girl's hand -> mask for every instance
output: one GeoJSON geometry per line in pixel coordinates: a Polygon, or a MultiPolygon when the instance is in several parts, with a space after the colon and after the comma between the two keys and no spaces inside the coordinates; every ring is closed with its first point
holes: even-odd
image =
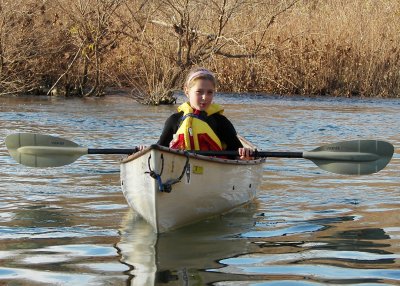
{"type": "Polygon", "coordinates": [[[138,147],[137,145],[138,151],[142,151],[148,147],[145,145],[139,145],[138,147]]]}
{"type": "Polygon", "coordinates": [[[134,153],[129,155],[128,158],[132,157],[136,152],[138,152],[142,151],[148,147],[145,145],[140,145],[133,148],[133,150],[136,150],[134,153]]]}
{"type": "Polygon", "coordinates": [[[251,156],[253,152],[254,151],[250,148],[239,148],[238,150],[239,156],[241,160],[253,160],[254,158],[255,157],[251,156]]]}

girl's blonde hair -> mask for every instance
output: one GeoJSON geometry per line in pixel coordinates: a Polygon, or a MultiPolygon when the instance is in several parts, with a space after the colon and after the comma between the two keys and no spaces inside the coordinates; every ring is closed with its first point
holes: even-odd
{"type": "Polygon", "coordinates": [[[209,80],[213,83],[214,87],[217,85],[216,77],[215,76],[212,72],[205,68],[199,67],[192,69],[188,74],[185,81],[184,87],[185,89],[189,89],[196,80],[200,79],[204,79],[209,80]]]}

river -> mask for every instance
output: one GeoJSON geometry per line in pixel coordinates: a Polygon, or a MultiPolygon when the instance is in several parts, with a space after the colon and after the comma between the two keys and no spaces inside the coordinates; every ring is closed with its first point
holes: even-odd
{"type": "MultiPolygon", "coordinates": [[[[154,143],[158,138],[165,120],[177,106],[144,106],[125,96],[110,96],[95,99],[33,98],[0,98],[0,285],[166,285],[313,285],[400,285],[400,99],[307,98],[225,94],[216,96],[216,102],[225,106],[225,113],[231,120],[239,133],[257,145],[261,150],[276,151],[308,151],[325,144],[354,139],[376,139],[388,141],[395,146],[395,154],[387,167],[378,173],[364,176],[335,175],[322,170],[308,160],[270,158],[264,166],[263,183],[254,202],[231,213],[157,236],[148,225],[129,209],[120,189],[119,176],[119,161],[122,155],[88,155],[67,166],[52,168],[30,168],[17,164],[8,154],[4,141],[6,135],[18,132],[31,132],[58,136],[91,148],[127,148],[154,143]]],[[[179,96],[178,104],[185,99],[179,96]]]]}

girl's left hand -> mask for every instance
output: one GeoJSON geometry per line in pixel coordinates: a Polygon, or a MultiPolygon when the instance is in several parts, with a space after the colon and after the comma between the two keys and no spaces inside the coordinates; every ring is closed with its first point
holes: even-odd
{"type": "Polygon", "coordinates": [[[253,160],[254,158],[255,157],[251,156],[253,152],[254,151],[250,148],[239,148],[238,150],[239,156],[241,160],[253,160]]]}
{"type": "Polygon", "coordinates": [[[145,145],[140,145],[133,148],[133,150],[136,150],[134,153],[129,155],[128,158],[132,157],[136,152],[138,152],[142,151],[148,147],[145,145]]]}

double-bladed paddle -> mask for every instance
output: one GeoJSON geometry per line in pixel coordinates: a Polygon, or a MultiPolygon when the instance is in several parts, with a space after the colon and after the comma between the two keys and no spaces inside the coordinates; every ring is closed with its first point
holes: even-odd
{"type": "MultiPolygon", "coordinates": [[[[390,161],[393,155],[394,149],[393,145],[385,141],[373,140],[355,140],[335,143],[319,147],[311,151],[299,152],[277,152],[255,151],[255,157],[305,158],[312,161],[319,167],[324,170],[339,174],[358,175],[371,174],[379,171],[385,167],[390,161]]],[[[132,154],[138,151],[138,148],[128,149],[90,149],[86,147],[82,147],[72,141],[52,136],[29,133],[15,133],[7,136],[5,142],[11,156],[19,163],[27,166],[36,167],[53,167],[66,165],[73,162],[83,155],[90,154],[132,154]]],[[[196,154],[212,156],[233,156],[238,155],[238,151],[187,151],[196,154]]]]}

